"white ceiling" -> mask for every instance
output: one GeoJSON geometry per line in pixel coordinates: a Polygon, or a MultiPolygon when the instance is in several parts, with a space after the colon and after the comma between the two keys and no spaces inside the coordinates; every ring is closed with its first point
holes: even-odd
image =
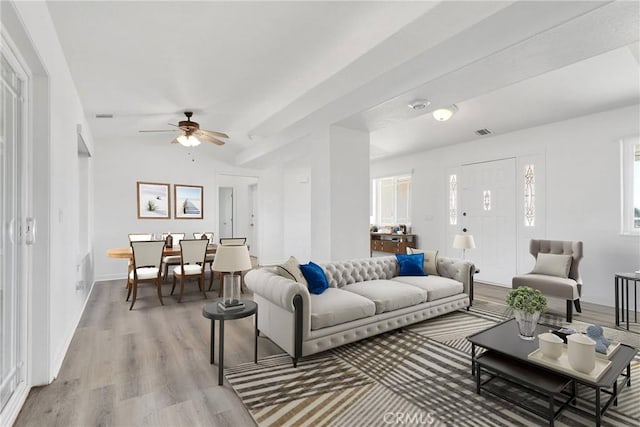
{"type": "Polygon", "coordinates": [[[473,130],[485,128],[501,133],[640,102],[637,43],[640,15],[638,2],[494,2],[114,2],[53,2],[48,5],[97,144],[119,139],[138,140],[151,146],[170,142],[166,134],[139,134],[139,129],[167,129],[167,122],[176,123],[185,109],[195,110],[194,118],[203,128],[227,132],[232,137],[224,147],[209,145],[198,148],[245,166],[263,166],[280,154],[304,152],[305,136],[334,123],[371,131],[372,157],[393,155],[476,139],[473,130]],[[434,122],[428,111],[454,102],[460,110],[449,122],[434,122]],[[433,103],[419,114],[407,109],[407,100],[425,98],[433,103]],[[94,119],[96,113],[114,113],[114,119],[94,119]]]}

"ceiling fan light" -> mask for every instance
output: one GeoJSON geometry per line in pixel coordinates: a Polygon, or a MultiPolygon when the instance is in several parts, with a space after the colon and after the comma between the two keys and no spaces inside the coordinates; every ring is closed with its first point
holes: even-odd
{"type": "Polygon", "coordinates": [[[433,117],[438,121],[445,121],[450,119],[457,110],[457,106],[453,105],[452,106],[444,108],[437,109],[432,112],[433,117]]]}
{"type": "Polygon", "coordinates": [[[177,138],[178,142],[182,145],[186,147],[193,147],[197,146],[201,144],[201,142],[199,139],[192,135],[182,135],[177,138]]]}

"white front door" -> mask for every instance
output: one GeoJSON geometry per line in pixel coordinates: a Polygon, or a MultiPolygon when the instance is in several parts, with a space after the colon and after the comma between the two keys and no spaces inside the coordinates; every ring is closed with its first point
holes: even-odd
{"type": "Polygon", "coordinates": [[[234,194],[233,187],[219,187],[219,238],[230,238],[235,236],[233,234],[234,230],[234,215],[233,217],[234,209],[234,194]]]}
{"type": "Polygon", "coordinates": [[[258,204],[257,199],[257,193],[258,191],[257,184],[250,184],[249,187],[249,195],[248,199],[249,205],[249,229],[247,235],[247,243],[250,249],[250,252],[255,255],[257,247],[257,228],[258,224],[257,209],[258,204]]]}
{"type": "Polygon", "coordinates": [[[516,221],[516,193],[515,158],[463,165],[462,169],[460,203],[462,215],[460,219],[461,228],[474,237],[476,248],[466,251],[466,257],[475,263],[480,272],[475,276],[477,280],[510,287],[512,277],[516,275],[516,240],[517,234],[516,221]]]}
{"type": "Polygon", "coordinates": [[[23,97],[26,78],[19,68],[18,63],[11,53],[3,49],[0,53],[0,140],[0,330],[0,423],[26,386],[26,343],[27,339],[26,294],[27,284],[25,267],[27,262],[27,239],[21,235],[27,224],[25,217],[28,194],[26,180],[28,165],[25,153],[26,140],[24,132],[25,109],[23,97]]]}

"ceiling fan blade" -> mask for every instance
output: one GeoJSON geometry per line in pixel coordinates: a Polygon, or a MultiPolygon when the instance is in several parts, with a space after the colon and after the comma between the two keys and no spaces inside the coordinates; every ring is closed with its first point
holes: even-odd
{"type": "Polygon", "coordinates": [[[153,132],[176,132],[176,130],[171,129],[169,130],[140,130],[138,131],[142,133],[153,132]]]}
{"type": "Polygon", "coordinates": [[[200,129],[200,132],[203,132],[210,135],[211,136],[224,138],[228,138],[230,137],[226,134],[225,133],[212,131],[200,129]]]}
{"type": "Polygon", "coordinates": [[[195,137],[201,138],[209,142],[211,142],[218,145],[223,145],[226,143],[225,142],[206,134],[202,131],[197,131],[193,134],[197,136],[195,137]]]}
{"type": "Polygon", "coordinates": [[[171,144],[175,144],[179,143],[178,138],[176,138],[172,140],[171,143],[171,144]]]}

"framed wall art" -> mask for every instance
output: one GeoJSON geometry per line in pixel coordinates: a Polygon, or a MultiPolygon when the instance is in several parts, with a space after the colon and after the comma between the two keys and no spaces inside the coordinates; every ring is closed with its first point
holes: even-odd
{"type": "Polygon", "coordinates": [[[174,218],[179,219],[203,219],[203,186],[187,185],[180,185],[176,184],[174,187],[174,199],[175,203],[174,214],[174,218]]]}
{"type": "Polygon", "coordinates": [[[137,209],[138,219],[170,219],[170,184],[143,182],[137,182],[137,209]]]}

